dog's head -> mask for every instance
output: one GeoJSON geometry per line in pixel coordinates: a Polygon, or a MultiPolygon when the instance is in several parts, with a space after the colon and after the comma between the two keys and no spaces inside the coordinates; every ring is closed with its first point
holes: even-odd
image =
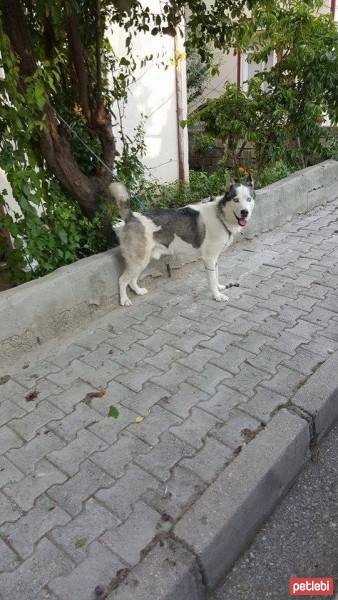
{"type": "Polygon", "coordinates": [[[219,208],[222,218],[225,222],[238,230],[246,227],[251,217],[254,206],[254,201],[255,195],[253,178],[252,180],[251,174],[245,183],[236,183],[230,180],[227,185],[224,195],[219,202],[219,208]]]}

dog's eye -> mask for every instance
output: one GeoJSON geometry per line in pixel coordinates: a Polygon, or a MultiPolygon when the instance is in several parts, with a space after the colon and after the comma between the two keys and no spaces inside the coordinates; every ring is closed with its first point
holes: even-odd
{"type": "Polygon", "coordinates": [[[233,197],[233,201],[237,203],[239,202],[239,200],[236,196],[234,199],[233,197]]]}

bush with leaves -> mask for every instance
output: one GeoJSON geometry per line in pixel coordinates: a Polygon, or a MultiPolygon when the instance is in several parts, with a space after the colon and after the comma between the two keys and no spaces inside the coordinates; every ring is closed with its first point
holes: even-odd
{"type": "Polygon", "coordinates": [[[190,123],[201,122],[207,135],[221,139],[225,147],[225,163],[231,165],[236,172],[240,164],[243,150],[249,141],[255,146],[255,168],[259,179],[263,170],[280,160],[289,169],[302,168],[329,157],[332,150],[327,140],[329,129],[323,127],[324,114],[329,117],[333,126],[338,121],[338,33],[331,16],[313,14],[318,4],[292,0],[290,2],[272,3],[267,10],[257,5],[252,8],[252,21],[243,32],[240,49],[246,51],[249,62],[266,62],[272,51],[280,57],[273,67],[259,72],[248,82],[246,92],[230,84],[226,84],[224,93],[219,98],[208,100],[205,106],[190,117],[190,123]]]}

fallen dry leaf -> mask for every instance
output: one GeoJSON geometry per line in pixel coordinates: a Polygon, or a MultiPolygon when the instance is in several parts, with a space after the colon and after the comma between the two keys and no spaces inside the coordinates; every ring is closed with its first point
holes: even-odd
{"type": "Polygon", "coordinates": [[[138,416],[135,418],[135,422],[137,423],[141,423],[144,419],[144,417],[142,416],[138,416]]]}
{"type": "Polygon", "coordinates": [[[39,391],[37,390],[33,390],[29,392],[28,392],[25,397],[26,401],[31,401],[37,398],[39,391]]]}

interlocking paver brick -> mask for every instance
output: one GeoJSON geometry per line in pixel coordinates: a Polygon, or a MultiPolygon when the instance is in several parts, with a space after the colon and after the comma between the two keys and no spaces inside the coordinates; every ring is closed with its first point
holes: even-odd
{"type": "Polygon", "coordinates": [[[335,341],[338,341],[338,321],[332,321],[330,325],[329,325],[320,331],[321,335],[335,341]]]}
{"type": "Polygon", "coordinates": [[[98,542],[94,542],[90,547],[88,557],[75,568],[63,576],[56,577],[48,586],[57,596],[57,598],[64,600],[92,600],[95,598],[94,591],[96,586],[100,584],[104,587],[108,586],[115,576],[118,570],[125,566],[119,558],[113,555],[109,549],[98,542]]]}
{"type": "MultiPolygon", "coordinates": [[[[199,402],[207,399],[208,398],[207,394],[195,387],[186,383],[182,383],[177,393],[160,401],[160,405],[167,410],[182,418],[188,417],[191,408],[199,402]]],[[[177,420],[177,424],[181,422],[177,420]]]]}
{"type": "Polygon", "coordinates": [[[185,467],[197,474],[200,479],[206,483],[211,483],[228,462],[232,456],[232,450],[216,440],[210,437],[206,441],[202,449],[196,453],[194,457],[185,459],[181,461],[180,466],[185,467]]]}
{"type": "Polygon", "coordinates": [[[243,363],[240,368],[239,373],[226,380],[226,385],[234,389],[247,396],[252,397],[256,386],[265,380],[269,379],[270,375],[266,372],[260,369],[253,367],[247,363],[243,363]]]}
{"type": "Polygon", "coordinates": [[[13,420],[11,423],[11,427],[23,438],[27,441],[33,439],[37,432],[43,427],[53,420],[60,419],[64,416],[63,412],[47,401],[44,401],[36,406],[34,410],[22,418],[13,420]]]}
{"type": "Polygon", "coordinates": [[[283,395],[290,395],[294,393],[305,382],[304,375],[296,371],[281,365],[277,370],[277,374],[267,381],[262,381],[262,385],[279,393],[283,395]]]}
{"type": "Polygon", "coordinates": [[[195,452],[195,450],[190,444],[170,433],[164,433],[161,437],[160,442],[146,454],[135,458],[135,463],[162,481],[164,481],[168,479],[170,475],[170,469],[184,457],[192,456],[195,452]]]}
{"type": "Polygon", "coordinates": [[[305,349],[312,352],[320,355],[326,359],[327,355],[335,351],[338,347],[338,342],[326,337],[316,336],[315,338],[307,342],[303,343],[300,347],[301,349],[305,349]]]}
{"type": "Polygon", "coordinates": [[[113,485],[110,488],[98,491],[95,496],[98,500],[106,506],[116,515],[122,520],[125,521],[132,511],[135,504],[138,500],[148,489],[157,490],[160,484],[157,479],[136,465],[130,464],[127,469],[126,474],[122,477],[113,485]]]}
{"type": "Polygon", "coordinates": [[[235,449],[250,440],[252,435],[254,437],[256,432],[258,431],[261,426],[260,422],[251,416],[235,408],[231,413],[231,414],[227,422],[221,426],[216,426],[213,431],[212,434],[217,440],[230,447],[235,449]]]}
{"type": "Polygon", "coordinates": [[[215,393],[217,386],[224,380],[231,379],[232,375],[228,371],[213,364],[207,364],[201,373],[198,375],[191,376],[187,382],[197,387],[203,391],[207,393],[211,394],[215,393]]]}
{"type": "Polygon", "coordinates": [[[16,372],[15,376],[15,380],[20,384],[25,387],[29,389],[35,386],[39,380],[52,373],[60,372],[60,368],[48,361],[42,361],[42,362],[16,372]]]}
{"type": "Polygon", "coordinates": [[[255,359],[256,355],[235,346],[230,346],[226,352],[220,356],[218,354],[217,358],[210,358],[210,362],[215,365],[233,374],[237,374],[240,369],[242,364],[251,357],[255,359]]]}
{"type": "Polygon", "coordinates": [[[154,405],[162,400],[166,401],[172,395],[167,390],[151,383],[146,383],[143,387],[142,391],[138,393],[131,396],[129,395],[120,402],[124,405],[128,407],[133,410],[140,415],[147,416],[149,412],[153,405],[154,405]]]}
{"type": "Polygon", "coordinates": [[[30,474],[34,472],[37,463],[48,454],[48,453],[61,448],[64,446],[64,442],[54,434],[51,432],[37,436],[19,448],[10,450],[8,454],[9,459],[26,474],[30,474]]]}
{"type": "Polygon", "coordinates": [[[304,344],[304,338],[297,336],[290,332],[283,332],[279,337],[268,342],[267,346],[273,348],[278,351],[283,352],[291,356],[293,356],[300,345],[304,344]]]}
{"type": "Polygon", "coordinates": [[[17,481],[21,480],[24,476],[24,474],[16,468],[16,466],[12,463],[4,456],[0,456],[0,488],[17,481]]]}
{"type": "Polygon", "coordinates": [[[50,452],[47,457],[49,461],[54,464],[69,475],[74,475],[79,471],[79,467],[82,461],[96,451],[104,450],[108,445],[101,439],[96,436],[91,432],[86,430],[78,432],[77,437],[67,445],[60,449],[50,452]]]}
{"type": "Polygon", "coordinates": [[[107,449],[103,451],[93,453],[90,458],[96,464],[113,477],[117,478],[121,477],[124,473],[126,466],[138,456],[146,453],[150,451],[151,447],[140,439],[135,437],[127,432],[122,432],[117,441],[107,449]]]}
{"type": "Polygon", "coordinates": [[[188,353],[192,352],[195,347],[202,342],[209,338],[204,334],[194,330],[189,330],[184,336],[180,337],[176,336],[175,340],[167,343],[182,351],[188,353]]]}
{"type": "Polygon", "coordinates": [[[159,406],[155,405],[151,410],[150,414],[140,423],[134,423],[127,428],[127,429],[137,437],[152,445],[156,444],[161,434],[165,431],[172,425],[181,423],[181,419],[159,406]]]}
{"type": "MultiPolygon", "coordinates": [[[[4,425],[13,419],[22,417],[27,413],[12,401],[8,400],[4,400],[0,405],[0,427],[4,425]]],[[[0,390],[1,393],[1,387],[0,390]]]]}
{"type": "Polygon", "coordinates": [[[294,325],[299,318],[300,318],[304,319],[307,315],[308,313],[299,309],[296,308],[288,305],[284,305],[283,308],[280,309],[278,313],[278,320],[283,321],[287,324],[294,325]]]}
{"type": "Polygon", "coordinates": [[[110,344],[105,342],[100,344],[95,350],[86,354],[80,361],[83,362],[93,367],[97,368],[106,367],[112,372],[112,376],[114,377],[116,373],[122,372],[121,366],[114,361],[113,354],[114,350],[110,344]]]}
{"type": "Polygon", "coordinates": [[[4,492],[17,503],[19,507],[26,511],[30,510],[34,504],[35,500],[47,490],[55,484],[62,484],[66,479],[66,475],[49,462],[43,459],[36,466],[34,474],[27,476],[15,483],[10,484],[4,488],[4,492]]]}
{"type": "MultiPolygon", "coordinates": [[[[251,331],[244,337],[240,340],[234,341],[235,345],[249,352],[257,354],[260,350],[263,345],[269,342],[274,339],[255,331],[251,331]]],[[[254,326],[257,327],[257,325],[254,326]]]]}
{"type": "Polygon", "coordinates": [[[118,405],[118,409],[119,413],[118,418],[107,417],[92,424],[87,428],[105,441],[111,444],[111,443],[115,442],[120,432],[124,430],[127,426],[134,422],[136,417],[138,416],[137,412],[134,412],[123,406],[118,405]]]}
{"type": "Polygon", "coordinates": [[[48,429],[52,431],[65,440],[69,441],[75,438],[78,431],[96,422],[100,421],[100,415],[92,409],[84,404],[79,404],[73,412],[67,415],[62,419],[55,420],[48,422],[48,429]]]}
{"type": "Polygon", "coordinates": [[[100,488],[108,488],[113,482],[112,478],[96,465],[88,460],[85,460],[80,467],[80,471],[73,477],[61,485],[55,485],[48,490],[48,495],[65,510],[73,516],[75,516],[81,512],[82,503],[97,492],[100,488]]]}
{"type": "Polygon", "coordinates": [[[152,355],[145,358],[145,362],[157,367],[159,369],[166,371],[169,369],[171,364],[178,359],[183,358],[187,355],[180,350],[166,345],[160,351],[152,355]]]}
{"type": "Polygon", "coordinates": [[[250,319],[250,314],[252,313],[248,313],[249,316],[243,316],[237,319],[234,323],[230,323],[225,327],[223,327],[223,331],[225,328],[228,333],[233,334],[233,341],[240,341],[241,337],[247,335],[251,331],[257,326],[256,322],[250,319]]]}
{"type": "Polygon", "coordinates": [[[242,402],[246,402],[248,398],[242,394],[224,385],[220,385],[217,392],[210,398],[202,402],[200,402],[198,406],[203,410],[215,416],[222,421],[226,421],[232,408],[242,402]]]}
{"type": "Polygon", "coordinates": [[[177,363],[177,362],[172,364],[171,368],[165,373],[152,377],[152,382],[174,393],[178,388],[181,383],[189,378],[191,374],[191,370],[184,366],[177,363]]]}
{"type": "Polygon", "coordinates": [[[9,450],[13,448],[18,448],[23,445],[23,440],[13,431],[7,426],[0,427],[0,455],[5,454],[9,450]]]}
{"type": "Polygon", "coordinates": [[[239,338],[224,331],[218,333],[210,339],[206,341],[202,341],[200,344],[201,347],[206,348],[223,354],[226,350],[232,343],[234,341],[239,338]]]}
{"type": "Polygon", "coordinates": [[[274,411],[279,407],[287,403],[287,398],[271,390],[268,390],[264,388],[258,387],[254,397],[247,402],[238,405],[238,407],[241,411],[246,412],[266,424],[270,419],[274,411]]]}
{"type": "Polygon", "coordinates": [[[285,329],[286,334],[291,333],[295,336],[304,338],[305,340],[309,340],[313,337],[318,333],[322,333],[321,330],[321,326],[309,322],[301,319],[299,319],[296,325],[290,328],[285,329]]]}
{"type": "Polygon", "coordinates": [[[10,498],[7,498],[4,494],[0,493],[0,525],[3,525],[4,523],[11,522],[18,520],[22,513],[22,511],[18,505],[10,498]]]}
{"type": "Polygon", "coordinates": [[[267,346],[263,346],[260,352],[256,355],[252,355],[246,359],[246,362],[255,367],[264,371],[271,374],[275,374],[278,366],[280,364],[285,360],[289,360],[289,355],[285,353],[279,351],[267,346]]]}
{"type": "Polygon", "coordinates": [[[125,330],[109,340],[109,343],[116,348],[125,351],[130,347],[136,342],[139,341],[141,344],[144,339],[147,339],[147,335],[143,332],[141,332],[133,328],[128,328],[130,329],[125,330]]]}
{"type": "Polygon", "coordinates": [[[112,348],[111,349],[112,354],[111,355],[112,359],[128,369],[136,365],[140,362],[146,359],[150,359],[155,355],[152,351],[144,347],[137,343],[136,343],[126,352],[112,348]]]}
{"type": "Polygon", "coordinates": [[[147,490],[143,495],[146,502],[160,513],[165,513],[174,519],[180,516],[206,488],[206,484],[194,473],[190,470],[178,465],[172,469],[171,477],[168,481],[161,483],[157,490],[147,490]]]}
{"type": "Polygon", "coordinates": [[[63,368],[70,364],[74,359],[83,357],[87,354],[88,350],[76,344],[72,344],[64,350],[56,354],[49,357],[49,361],[61,368],[63,368]]]}
{"type": "Polygon", "coordinates": [[[168,332],[161,330],[157,330],[153,335],[146,337],[138,342],[153,352],[158,352],[166,345],[171,344],[175,345],[175,342],[179,342],[179,338],[173,335],[168,332]]]}
{"type": "Polygon", "coordinates": [[[70,521],[71,517],[63,510],[59,507],[55,505],[51,499],[44,495],[38,498],[35,506],[26,514],[14,523],[7,523],[0,528],[0,536],[4,538],[23,560],[33,553],[35,543],[55,526],[64,525],[70,521]]]}
{"type": "Polygon", "coordinates": [[[53,395],[48,398],[48,402],[52,403],[54,405],[65,413],[71,413],[74,409],[80,402],[85,400],[87,394],[91,392],[95,391],[94,388],[84,381],[78,380],[73,385],[62,392],[54,396],[53,395]]]}
{"type": "Polygon", "coordinates": [[[219,354],[211,350],[204,348],[196,348],[188,357],[180,359],[178,362],[184,366],[194,370],[198,372],[205,367],[206,363],[214,359],[219,358],[219,354]]]}
{"type": "Polygon", "coordinates": [[[0,587],[2,595],[8,598],[12,598],[16,600],[35,600],[37,593],[53,578],[68,572],[73,566],[71,561],[55,546],[48,539],[43,539],[39,543],[33,556],[25,561],[14,571],[0,575],[0,587]]]}
{"type": "Polygon", "coordinates": [[[53,541],[69,556],[77,563],[86,558],[88,546],[106,531],[115,528],[120,523],[119,519],[93,499],[89,499],[86,503],[83,511],[69,523],[65,526],[61,523],[56,523],[50,526],[51,531],[49,538],[53,541]]]}
{"type": "Polygon", "coordinates": [[[156,511],[145,504],[141,502],[137,503],[132,514],[126,522],[122,524],[113,531],[105,533],[101,538],[100,541],[110,548],[113,552],[117,554],[130,565],[135,565],[139,561],[141,551],[148,545],[158,532],[159,529],[164,530],[168,528],[168,523],[160,522],[160,516],[156,511]]]}
{"type": "Polygon", "coordinates": [[[108,338],[114,337],[112,333],[101,329],[96,329],[98,330],[88,332],[84,335],[79,336],[76,341],[77,344],[89,350],[94,350],[99,344],[103,342],[108,338]]]}
{"type": "Polygon", "coordinates": [[[177,316],[170,320],[165,320],[161,327],[164,331],[168,331],[173,334],[180,336],[195,325],[188,319],[180,315],[177,316]]]}
{"type": "Polygon", "coordinates": [[[8,545],[0,537],[0,573],[5,571],[9,571],[14,570],[18,563],[18,557],[8,545]]]}
{"type": "Polygon", "coordinates": [[[290,359],[282,361],[282,364],[303,374],[308,375],[312,373],[324,360],[322,356],[316,353],[307,350],[307,346],[304,346],[304,348],[300,347],[297,350],[295,355],[290,359]]]}
{"type": "Polygon", "coordinates": [[[203,445],[203,441],[208,432],[219,422],[217,418],[196,407],[192,409],[190,417],[181,424],[170,429],[170,432],[196,449],[200,449],[203,445]]]}
{"type": "Polygon", "coordinates": [[[156,376],[161,376],[161,371],[152,365],[143,362],[136,367],[132,367],[130,371],[116,377],[116,380],[132,390],[133,391],[138,392],[142,390],[143,385],[147,382],[152,378],[156,376]]]}
{"type": "Polygon", "coordinates": [[[309,321],[315,324],[322,325],[323,327],[329,324],[329,323],[335,316],[335,312],[319,306],[315,306],[311,313],[305,313],[302,319],[305,321],[309,321]]]}
{"type": "Polygon", "coordinates": [[[272,317],[267,319],[262,323],[256,326],[255,331],[256,331],[270,337],[274,337],[278,338],[281,332],[288,327],[288,323],[281,321],[276,317],[272,317]]]}

